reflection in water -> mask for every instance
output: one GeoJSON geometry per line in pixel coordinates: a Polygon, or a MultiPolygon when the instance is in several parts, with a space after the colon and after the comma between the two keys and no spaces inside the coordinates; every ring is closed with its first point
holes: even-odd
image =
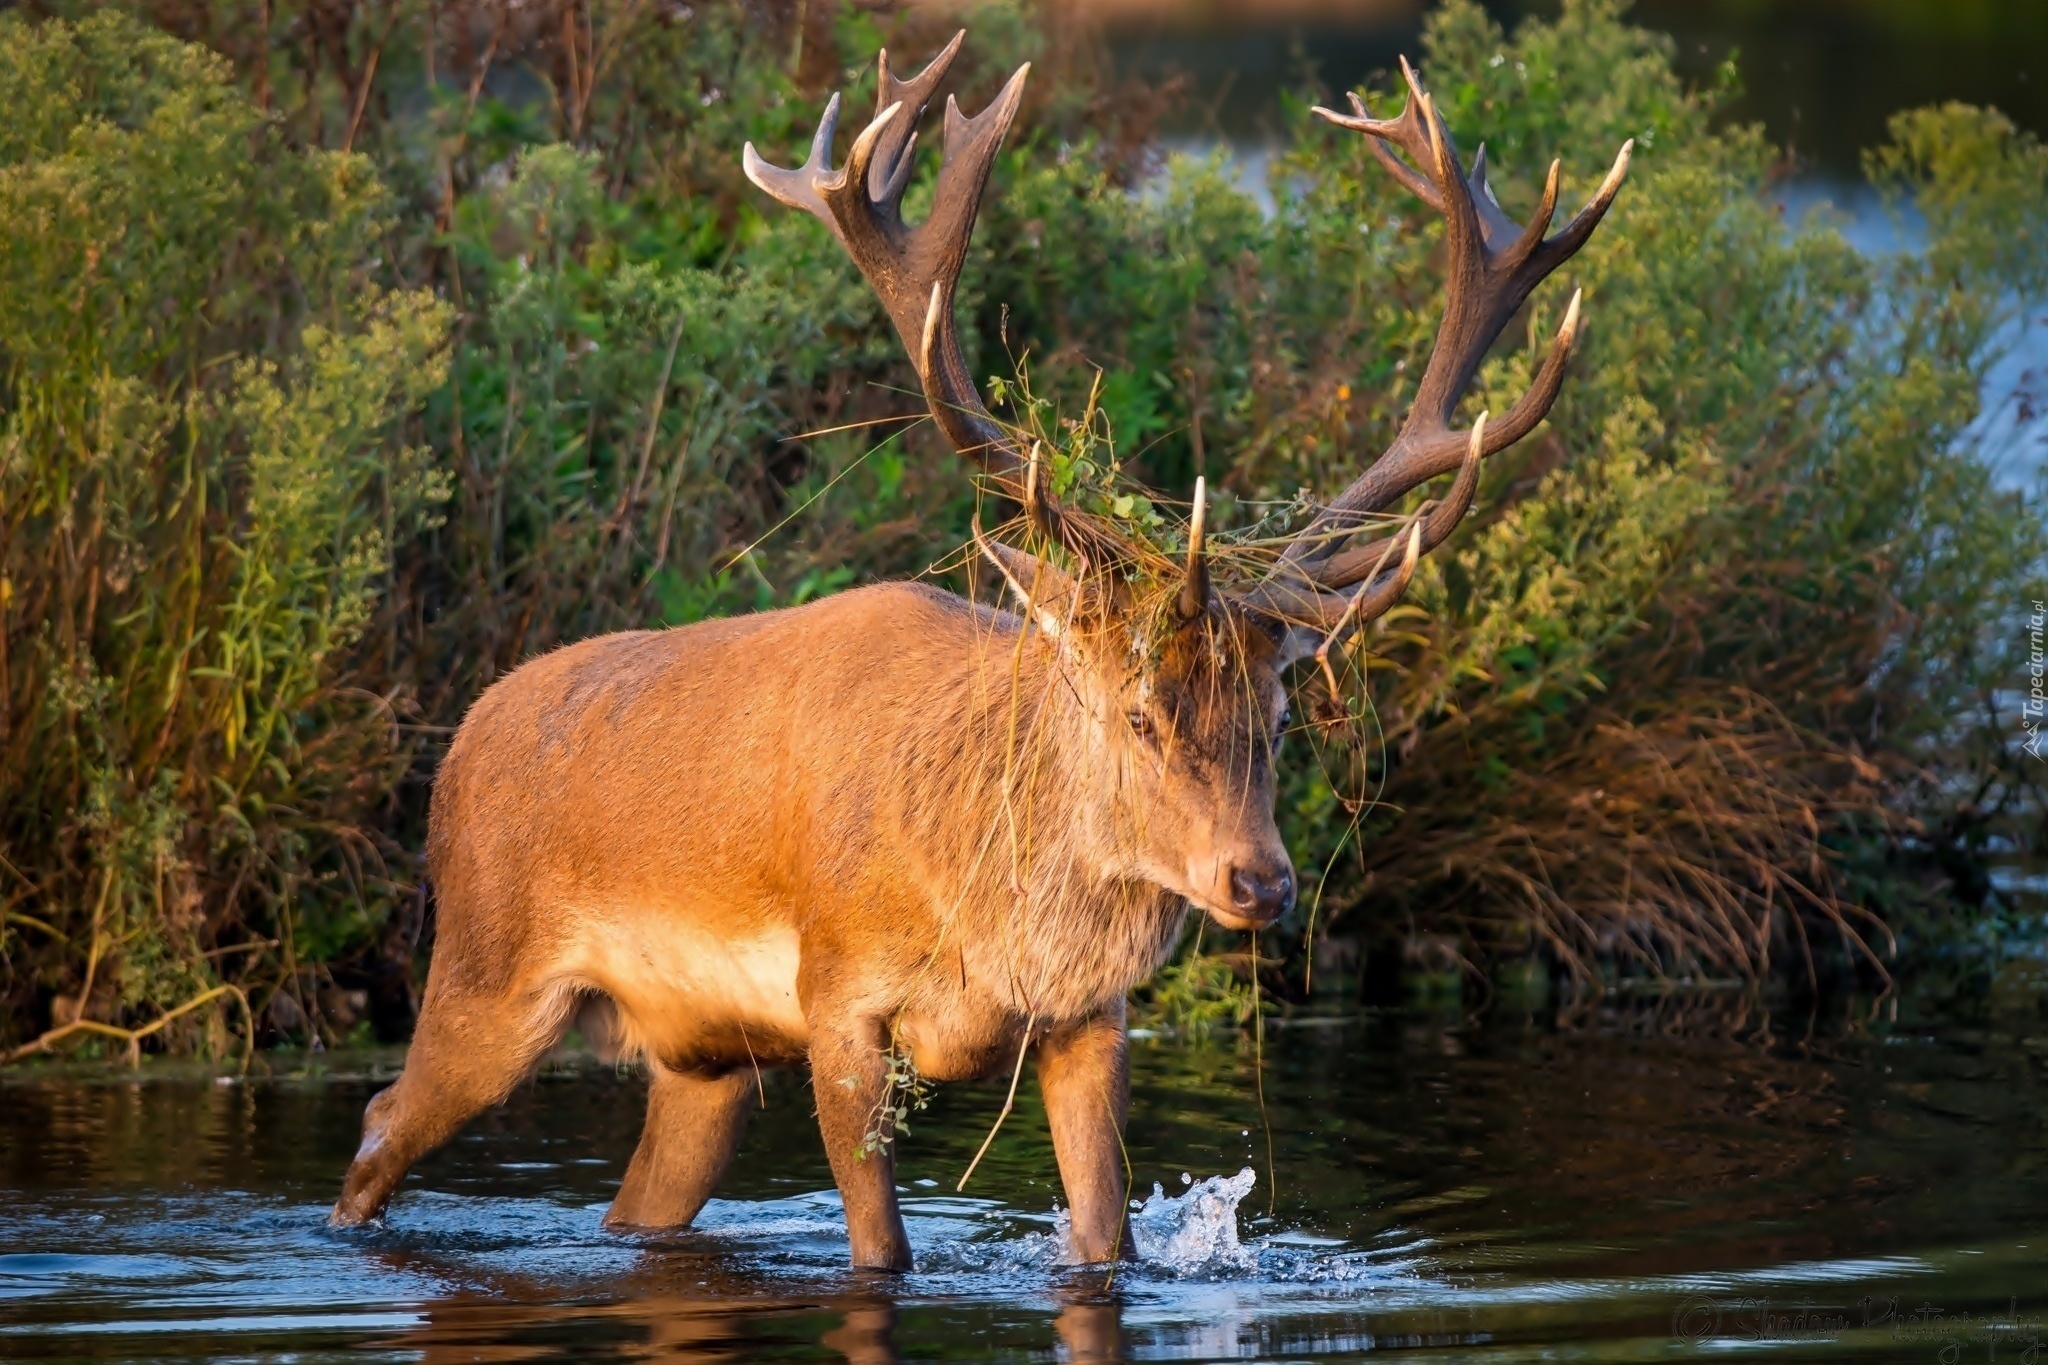
{"type": "MultiPolygon", "coordinates": [[[[653,1296],[570,1311],[474,1297],[437,1302],[426,1307],[419,1322],[369,1345],[370,1349],[399,1352],[423,1365],[451,1362],[531,1360],[557,1357],[565,1324],[573,1324],[578,1351],[602,1351],[607,1344],[663,1359],[700,1362],[753,1360],[781,1345],[796,1351],[804,1344],[788,1327],[805,1323],[816,1331],[816,1344],[840,1354],[852,1365],[891,1365],[903,1357],[896,1344],[900,1313],[895,1299],[879,1294],[741,1303],[707,1297],[653,1296]],[[776,1334],[768,1320],[775,1319],[785,1331],[776,1334]]],[[[1052,1339],[1062,1360],[1082,1365],[1125,1359],[1117,1298],[1101,1291],[1064,1290],[1052,1319],[1052,1339]]],[[[924,1354],[911,1342],[909,1355],[924,1354]]]]}
{"type": "MultiPolygon", "coordinates": [[[[879,1291],[871,1294],[743,1302],[688,1295],[649,1296],[568,1311],[470,1295],[426,1305],[418,1322],[366,1346],[401,1354],[421,1364],[556,1358],[566,1325],[574,1330],[577,1352],[602,1352],[608,1344],[640,1355],[678,1361],[707,1362],[753,1360],[781,1345],[800,1352],[804,1341],[788,1327],[804,1323],[816,1331],[816,1345],[838,1352],[851,1365],[892,1365],[905,1356],[898,1348],[899,1307],[894,1299],[879,1291]],[[769,1325],[772,1318],[785,1329],[779,1334],[769,1325]]],[[[1060,1359],[1080,1365],[1125,1360],[1118,1298],[1106,1291],[1077,1289],[1061,1290],[1050,1326],[1060,1359]]],[[[907,1354],[924,1354],[914,1342],[907,1354]]]]}
{"type": "Polygon", "coordinates": [[[1732,994],[1605,1010],[1571,1031],[1503,1013],[1485,1027],[1416,1015],[1306,1021],[1269,1034],[1265,1084],[1276,1159],[1269,1173],[1249,1047],[1139,1044],[1130,1152],[1141,1232],[1146,1261],[1106,1274],[1059,1264],[1055,1169],[1041,1111],[1023,1104],[965,1195],[951,1191],[1002,1095],[979,1087],[950,1087],[905,1142],[901,1184],[918,1270],[902,1280],[849,1273],[838,1205],[798,1080],[776,1082],[726,1187],[691,1231],[621,1238],[599,1224],[637,1134],[642,1084],[603,1067],[554,1069],[420,1168],[382,1226],[335,1234],[321,1224],[366,1099],[397,1058],[349,1059],[320,1074],[219,1085],[210,1078],[7,1082],[0,1097],[0,1357],[466,1360],[1056,1357],[1075,1360],[1395,1357],[1456,1346],[1464,1359],[1645,1359],[1699,1340],[1775,1359],[1932,1359],[1925,1310],[1972,1340],[2017,1343],[2048,1309],[2048,1151],[2042,1083],[2048,1036],[2032,995],[2014,991],[1985,1019],[1943,1025],[1772,1017],[1732,994]]]}

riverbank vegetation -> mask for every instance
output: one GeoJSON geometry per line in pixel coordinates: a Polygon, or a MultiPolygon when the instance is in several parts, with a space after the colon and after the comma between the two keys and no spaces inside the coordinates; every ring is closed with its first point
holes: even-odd
{"type": "MultiPolygon", "coordinates": [[[[129,6],[46,5],[0,18],[0,508],[0,1052],[77,1021],[136,1028],[206,997],[151,1035],[151,1046],[221,1051],[241,1029],[237,991],[275,1039],[405,1033],[432,930],[418,852],[434,759],[477,691],[531,654],[594,632],[796,603],[867,579],[928,573],[964,542],[975,491],[920,411],[886,319],[819,225],[766,204],[739,175],[739,146],[790,156],[832,89],[871,101],[876,46],[919,60],[953,24],[932,10],[750,0],[203,5],[149,0],[129,6]]],[[[1573,286],[1585,288],[1585,338],[1547,428],[1489,468],[1476,515],[1349,659],[1338,697],[1304,676],[1281,806],[1306,893],[1293,921],[1259,941],[1266,987],[1294,997],[1430,948],[1452,974],[1513,958],[1561,980],[1781,976],[1799,990],[1882,981],[1907,947],[1976,932],[2023,908],[1993,872],[2041,851],[2038,773],[2018,734],[2048,536],[2032,480],[1998,473],[2031,400],[1987,409],[1987,377],[2048,285],[2048,152],[1993,111],[1951,105],[1901,115],[1867,165],[1917,249],[1862,254],[1826,219],[1789,216],[1770,192],[1786,166],[1759,133],[1715,119],[1727,89],[1686,89],[1663,42],[1596,0],[1510,34],[1460,0],[1432,17],[1422,68],[1462,146],[1484,141],[1505,208],[1525,214],[1554,156],[1575,203],[1633,137],[1635,169],[1612,219],[1483,372],[1474,409],[1519,393],[1573,286]]],[[[1173,498],[1206,473],[1224,526],[1337,486],[1393,433],[1435,328],[1438,226],[1349,137],[1306,118],[1310,74],[1262,185],[1221,159],[1165,158],[1149,130],[1177,90],[1120,83],[1072,15],[981,5],[953,85],[973,110],[1019,60],[1036,62],[1025,114],[998,166],[962,291],[977,374],[1016,378],[1068,415],[1096,400],[1128,475],[1173,498]]],[[[1251,956],[1219,957],[1170,974],[1161,1005],[1195,1019],[1238,1010],[1251,956]]]]}

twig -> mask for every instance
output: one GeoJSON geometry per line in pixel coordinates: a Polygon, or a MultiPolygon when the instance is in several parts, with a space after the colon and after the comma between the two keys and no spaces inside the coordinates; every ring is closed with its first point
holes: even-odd
{"type": "Polygon", "coordinates": [[[1022,1068],[1035,1023],[1035,1013],[1027,1017],[1027,1024],[1021,1038],[1017,1057],[1006,1099],[989,1132],[955,1188],[957,1192],[963,1192],[970,1178],[991,1146],[1004,1122],[1013,1109],[1015,1096],[1020,1082],[1022,1068]]]}
{"type": "Polygon", "coordinates": [[[401,10],[394,4],[387,23],[368,55],[361,84],[358,89],[341,148],[342,153],[350,152],[361,123],[382,53],[389,41],[401,17],[401,10]]]}
{"type": "Polygon", "coordinates": [[[0,853],[0,869],[4,869],[14,874],[32,893],[41,894],[41,889],[36,882],[8,859],[4,853],[0,853]]]}
{"type": "Polygon", "coordinates": [[[832,489],[837,483],[865,463],[867,459],[886,444],[889,438],[885,437],[883,441],[876,444],[826,482],[820,489],[791,511],[754,541],[731,558],[721,567],[721,571],[729,571],[743,561],[749,560],[752,552],[800,515],[832,489]]]}
{"type": "Polygon", "coordinates": [[[22,924],[39,930],[60,942],[68,942],[68,936],[44,921],[17,911],[6,911],[4,918],[5,922],[22,924]]]}
{"type": "MultiPolygon", "coordinates": [[[[1119,1209],[1116,1235],[1104,1284],[1106,1290],[1113,1290],[1124,1252],[1124,1234],[1130,1227],[1128,1203],[1133,1174],[1128,1148],[1122,1124],[1114,1126],[1123,1168],[1124,1188],[1120,1201],[1125,1206],[1119,1209]]],[[[1105,1103],[1111,1098],[1105,1090],[1105,1103]]],[[[1137,1249],[1134,1245],[1131,1249],[1135,1255],[1137,1249]]]]}
{"type": "Polygon", "coordinates": [[[670,338],[660,377],[653,397],[635,474],[630,484],[621,488],[618,502],[613,511],[609,530],[619,535],[629,513],[639,500],[655,443],[678,348],[689,318],[688,310],[680,310],[670,338]]]}
{"type": "Polygon", "coordinates": [[[254,1049],[253,1015],[244,992],[236,985],[225,984],[209,989],[164,1014],[149,1024],[133,1029],[81,1018],[48,1030],[37,1038],[0,1057],[0,1065],[8,1065],[35,1053],[47,1051],[57,1042],[76,1033],[90,1033],[125,1041],[130,1067],[140,1068],[140,1044],[142,1040],[161,1030],[178,1018],[224,996],[233,996],[241,1006],[244,1015],[246,1044],[241,1069],[245,1073],[254,1049]]]}
{"type": "Polygon", "coordinates": [[[739,1024],[742,1039],[747,1051],[757,1084],[757,1095],[761,1110],[766,1109],[765,1090],[759,1065],[751,1046],[743,1020],[739,1024]]]}
{"type": "Polygon", "coordinates": [[[280,941],[276,939],[253,939],[246,942],[212,949],[201,953],[197,956],[206,959],[225,956],[244,951],[265,949],[280,946],[280,941]]]}
{"type": "Polygon", "coordinates": [[[1262,992],[1258,974],[1260,958],[1257,933],[1254,929],[1251,936],[1252,943],[1250,971],[1253,996],[1255,1059],[1255,1087],[1268,1156],[1269,1196],[1268,1217],[1273,1215],[1277,1199],[1277,1174],[1270,1120],[1263,1089],[1263,1021],[1262,992]]]}

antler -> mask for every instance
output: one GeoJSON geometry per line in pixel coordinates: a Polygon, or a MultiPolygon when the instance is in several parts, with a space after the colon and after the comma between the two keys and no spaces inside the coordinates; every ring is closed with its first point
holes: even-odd
{"type": "Polygon", "coordinates": [[[962,356],[954,313],[954,295],[994,157],[1019,108],[1030,63],[1017,69],[992,104],[970,120],[949,94],[944,117],[944,151],[929,216],[914,228],[901,219],[901,200],[913,166],[917,125],[966,37],[963,29],[916,77],[906,81],[894,77],[886,49],[879,54],[877,115],[857,136],[841,170],[829,165],[841,100],[835,93],[826,108],[804,165],[792,170],[769,165],[748,142],[743,153],[744,172],[759,187],[785,204],[811,212],[831,230],[879,297],[915,365],[934,420],[954,447],[986,472],[1048,532],[1059,533],[1063,521],[1035,466],[984,406],[962,356]]]}
{"type": "Polygon", "coordinates": [[[1544,419],[1560,391],[1578,323],[1580,298],[1575,292],[1555,340],[1531,387],[1497,422],[1460,433],[1450,423],[1490,346],[1539,283],[1580,249],[1608,211],[1627,172],[1633,143],[1625,142],[1595,197],[1555,235],[1545,236],[1558,202],[1559,164],[1553,161],[1539,206],[1527,225],[1517,225],[1502,212],[1486,180],[1485,150],[1478,149],[1469,177],[1462,168],[1450,134],[1406,59],[1402,60],[1410,98],[1398,118],[1375,120],[1358,94],[1350,94],[1351,116],[1316,107],[1318,117],[1372,137],[1372,150],[1398,181],[1444,217],[1449,261],[1446,304],[1437,339],[1407,418],[1392,444],[1297,536],[1253,596],[1278,610],[1326,623],[1334,618],[1360,623],[1379,613],[1350,609],[1351,596],[1331,592],[1380,575],[1382,581],[1357,590],[1387,608],[1400,593],[1382,590],[1412,567],[1410,555],[1390,576],[1383,568],[1396,540],[1425,554],[1449,535],[1471,504],[1480,460],[1519,441],[1544,419]],[[1460,473],[1450,493],[1420,524],[1420,541],[1405,527],[1393,537],[1347,547],[1342,544],[1369,514],[1382,510],[1419,485],[1454,468],[1460,473]]]}
{"type": "Polygon", "coordinates": [[[1197,475],[1194,488],[1186,564],[1178,605],[1181,617],[1186,620],[1200,617],[1208,610],[1210,596],[1210,584],[1205,545],[1206,484],[1203,476],[1197,475]]]}

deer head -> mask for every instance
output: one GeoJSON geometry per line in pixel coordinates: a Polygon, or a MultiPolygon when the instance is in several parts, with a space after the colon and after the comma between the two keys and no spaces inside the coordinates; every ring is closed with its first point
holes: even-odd
{"type": "Polygon", "coordinates": [[[1028,64],[1016,71],[990,106],[971,120],[947,97],[943,154],[929,216],[913,227],[900,216],[920,120],[966,35],[962,32],[915,78],[898,81],[881,53],[877,110],[836,171],[830,165],[840,97],[830,100],[804,165],[791,170],[768,165],[748,143],[743,166],[757,187],[825,222],[877,293],[915,365],[935,424],[999,494],[1017,503],[1030,530],[1064,551],[1067,567],[975,532],[1062,676],[1089,745],[1093,805],[1111,814],[1121,871],[1183,895],[1228,928],[1259,928],[1293,905],[1296,878],[1273,817],[1273,753],[1286,724],[1286,667],[1328,649],[1388,610],[1406,590],[1420,557],[1445,540],[1472,505],[1482,459],[1517,442],[1543,420],[1559,392],[1580,316],[1576,293],[1532,387],[1502,419],[1456,430],[1453,416],[1488,350],[1537,285],[1582,246],[1609,209],[1627,169],[1631,146],[1625,144],[1595,197],[1554,236],[1546,232],[1556,208],[1559,167],[1553,162],[1538,210],[1525,227],[1508,220],[1487,186],[1483,146],[1468,175],[1430,98],[1404,59],[1408,101],[1399,117],[1375,120],[1354,93],[1349,116],[1318,107],[1318,117],[1368,136],[1380,161],[1445,220],[1449,283],[1442,323],[1412,409],[1392,444],[1311,520],[1258,579],[1217,585],[1205,539],[1204,485],[1198,478],[1184,561],[1161,573],[1156,552],[1135,544],[1110,523],[1059,503],[1023,442],[988,413],[964,364],[953,309],[953,297],[993,158],[1020,105],[1028,64]],[[1456,470],[1446,495],[1417,507],[1391,534],[1360,543],[1359,533],[1422,483],[1456,470]]]}

